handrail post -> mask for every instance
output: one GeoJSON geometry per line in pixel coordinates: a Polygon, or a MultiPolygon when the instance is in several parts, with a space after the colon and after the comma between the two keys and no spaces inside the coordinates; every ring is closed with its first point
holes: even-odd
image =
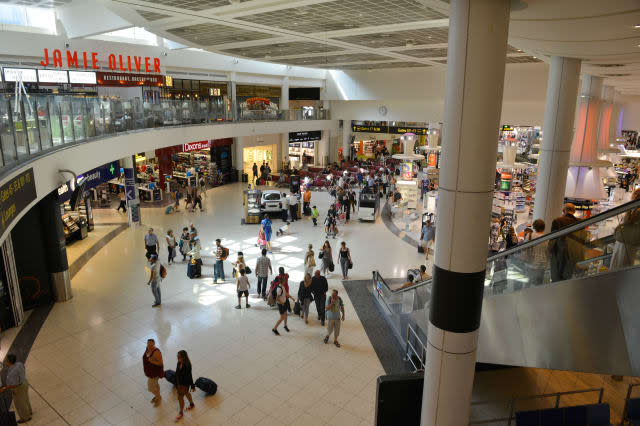
{"type": "Polygon", "coordinates": [[[409,358],[408,351],[409,353],[409,332],[412,326],[408,325],[407,330],[407,336],[405,348],[405,360],[408,360],[409,358]]]}

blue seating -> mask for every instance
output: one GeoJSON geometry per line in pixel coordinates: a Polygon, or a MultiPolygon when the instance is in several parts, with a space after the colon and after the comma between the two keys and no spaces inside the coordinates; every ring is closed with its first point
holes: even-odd
{"type": "MultiPolygon", "coordinates": [[[[609,404],[604,403],[596,404],[547,409],[516,412],[516,426],[611,426],[610,419],[610,411],[609,404]]],[[[639,398],[637,404],[630,412],[640,414],[640,399],[639,398]]]]}
{"type": "Polygon", "coordinates": [[[541,410],[540,415],[540,420],[542,425],[547,426],[563,426],[564,412],[564,408],[555,408],[551,409],[541,410]]]}
{"type": "Polygon", "coordinates": [[[640,424],[640,398],[635,398],[627,400],[626,405],[626,420],[627,420],[634,424],[640,424]]]}

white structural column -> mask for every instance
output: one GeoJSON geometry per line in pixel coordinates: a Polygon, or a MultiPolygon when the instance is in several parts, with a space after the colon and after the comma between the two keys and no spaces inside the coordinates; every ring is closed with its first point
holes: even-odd
{"type": "Polygon", "coordinates": [[[565,187],[562,183],[566,182],[573,134],[573,129],[580,76],[581,63],[579,59],[560,57],[551,57],[544,118],[543,139],[540,155],[533,218],[544,220],[548,230],[554,218],[560,216],[564,198],[565,187]]]}
{"type": "MultiPolygon", "coordinates": [[[[284,114],[289,114],[289,78],[285,76],[283,79],[281,87],[280,106],[280,110],[284,110],[284,114]]],[[[281,145],[282,159],[285,163],[289,161],[289,133],[281,133],[281,145]]],[[[287,117],[293,117],[291,114],[287,117]]]]}
{"type": "Polygon", "coordinates": [[[497,141],[502,102],[510,8],[511,0],[453,0],[451,4],[445,94],[445,103],[442,154],[436,230],[435,263],[433,269],[433,286],[429,319],[427,354],[421,420],[423,426],[468,424],[470,402],[473,384],[483,291],[491,209],[497,156],[497,141]]]}
{"type": "Polygon", "coordinates": [[[124,189],[126,198],[129,226],[141,224],[140,203],[139,193],[136,181],[137,180],[135,162],[133,156],[128,156],[120,160],[120,166],[124,169],[125,181],[125,185],[124,189]]]}
{"type": "Polygon", "coordinates": [[[351,120],[343,120],[342,144],[342,151],[344,160],[349,159],[350,155],[351,137],[352,137],[351,128],[351,120]]]}
{"type": "Polygon", "coordinates": [[[316,142],[317,149],[317,153],[316,164],[319,165],[324,166],[328,164],[328,159],[330,142],[331,138],[331,133],[328,129],[322,132],[322,139],[316,142]]]}

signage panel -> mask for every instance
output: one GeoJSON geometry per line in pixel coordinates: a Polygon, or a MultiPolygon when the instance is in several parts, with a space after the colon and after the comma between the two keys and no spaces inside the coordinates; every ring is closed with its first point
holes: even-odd
{"type": "Polygon", "coordinates": [[[97,85],[110,86],[162,86],[164,81],[163,76],[159,75],[133,74],[99,72],[96,73],[97,85]]]}
{"type": "Polygon", "coordinates": [[[410,127],[391,127],[387,128],[389,129],[388,133],[393,134],[398,134],[413,133],[416,135],[427,135],[428,131],[428,129],[426,128],[410,127]]]}
{"type": "Polygon", "coordinates": [[[211,147],[211,142],[212,141],[208,140],[206,141],[202,141],[183,144],[183,152],[190,152],[190,151],[206,149],[211,147]]]}
{"type": "Polygon", "coordinates": [[[289,132],[289,142],[297,142],[314,141],[319,140],[323,137],[321,131],[304,131],[300,132],[289,132]]]}
{"type": "Polygon", "coordinates": [[[94,72],[89,72],[69,71],[69,82],[73,84],[89,84],[93,85],[97,84],[96,73],[94,72]]]}
{"type": "Polygon", "coordinates": [[[384,126],[356,125],[352,125],[352,131],[355,132],[377,133],[388,133],[388,126],[384,126]]]}
{"type": "Polygon", "coordinates": [[[26,171],[16,176],[0,187],[0,233],[4,232],[11,224],[15,219],[30,203],[36,199],[36,190],[33,169],[31,168],[26,171]]]}
{"type": "Polygon", "coordinates": [[[160,73],[160,59],[156,57],[151,57],[135,56],[110,53],[106,58],[102,57],[96,52],[65,50],[63,55],[62,50],[58,49],[53,49],[50,53],[48,47],[43,50],[43,60],[40,61],[40,65],[46,67],[50,66],[58,68],[67,68],[100,69],[102,61],[108,68],[114,71],[144,72],[147,73],[160,73]]]}
{"type": "Polygon", "coordinates": [[[35,69],[16,68],[4,68],[4,81],[9,82],[15,82],[19,81],[28,82],[37,82],[37,77],[35,69]]]}
{"type": "Polygon", "coordinates": [[[428,128],[412,127],[386,126],[388,125],[352,125],[352,132],[376,133],[397,134],[413,133],[417,135],[428,135],[428,128]]]}
{"type": "Polygon", "coordinates": [[[68,76],[66,71],[49,70],[37,69],[38,81],[41,83],[68,83],[68,76]]]}

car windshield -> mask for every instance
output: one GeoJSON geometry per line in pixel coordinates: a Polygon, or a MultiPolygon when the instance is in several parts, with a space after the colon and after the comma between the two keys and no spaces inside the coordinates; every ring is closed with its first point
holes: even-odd
{"type": "Polygon", "coordinates": [[[278,193],[268,193],[264,194],[264,199],[267,201],[279,201],[280,199],[280,194],[278,193]]]}
{"type": "Polygon", "coordinates": [[[363,199],[360,201],[360,207],[365,208],[375,208],[375,200],[363,199]]]}

